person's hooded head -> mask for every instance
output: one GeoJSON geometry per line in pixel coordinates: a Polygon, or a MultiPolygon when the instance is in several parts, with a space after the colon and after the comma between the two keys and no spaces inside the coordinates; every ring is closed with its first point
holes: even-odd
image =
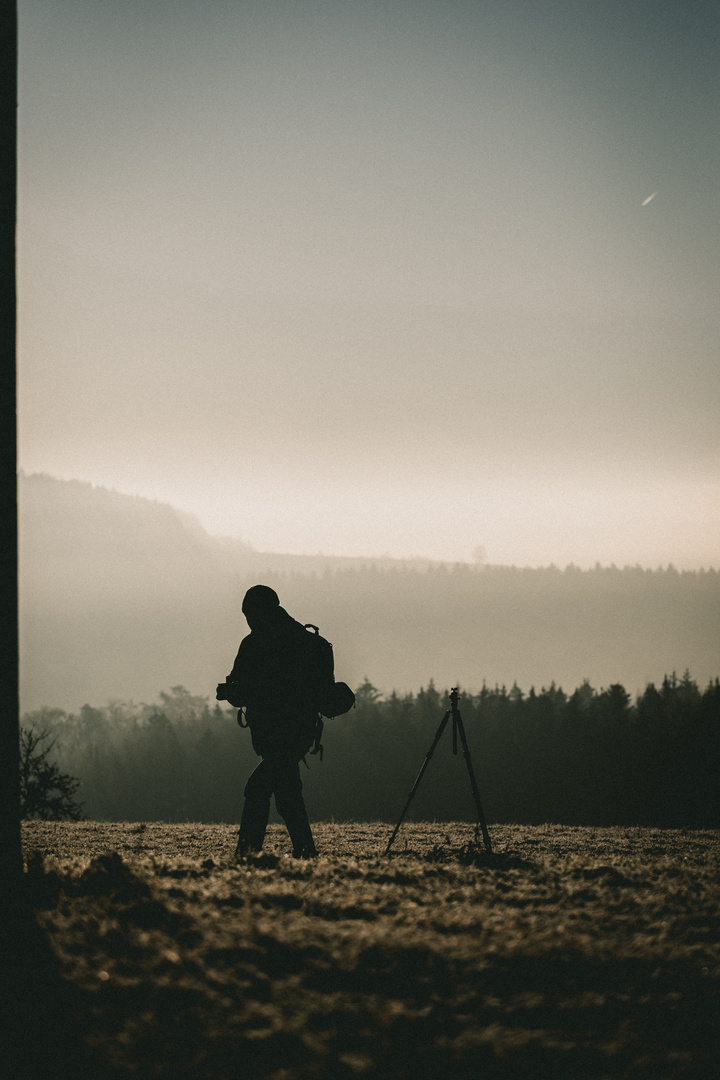
{"type": "Polygon", "coordinates": [[[242,605],[242,611],[245,616],[251,630],[260,629],[273,623],[282,610],[277,593],[270,587],[263,585],[255,585],[246,592],[242,605]]]}

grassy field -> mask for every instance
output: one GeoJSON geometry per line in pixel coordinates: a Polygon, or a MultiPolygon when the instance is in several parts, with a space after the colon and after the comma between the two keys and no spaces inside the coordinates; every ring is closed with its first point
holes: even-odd
{"type": "Polygon", "coordinates": [[[263,856],[237,865],[231,857],[236,831],[231,826],[29,822],[22,826],[29,892],[69,993],[69,1022],[91,1056],[93,1076],[260,1080],[431,1078],[437,1080],[491,1078],[692,1078],[716,1080],[720,1072],[720,833],[712,831],[490,826],[496,857],[490,865],[468,825],[424,824],[403,825],[390,858],[382,854],[392,829],[384,824],[322,824],[314,827],[321,857],[311,863],[292,860],[285,830],[272,825],[263,856]]]}

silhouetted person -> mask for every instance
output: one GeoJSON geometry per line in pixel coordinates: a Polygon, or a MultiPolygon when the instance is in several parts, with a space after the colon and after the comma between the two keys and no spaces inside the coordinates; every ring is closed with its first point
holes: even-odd
{"type": "Polygon", "coordinates": [[[309,657],[309,632],[283,609],[274,590],[262,584],[248,589],[241,607],[251,631],[242,641],[226,686],[218,686],[218,697],[244,707],[254,749],[263,759],[251,775],[244,790],[245,799],[236,851],[238,857],[262,849],[269,817],[271,796],[274,792],[277,810],[285,822],[292,842],[294,857],[309,858],[317,855],[302,793],[299,763],[312,746],[319,717],[314,675],[309,657]]]}

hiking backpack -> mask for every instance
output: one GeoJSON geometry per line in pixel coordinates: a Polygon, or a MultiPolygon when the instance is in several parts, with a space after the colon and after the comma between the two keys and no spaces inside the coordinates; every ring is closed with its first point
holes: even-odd
{"type": "Polygon", "coordinates": [[[324,726],[322,716],[333,718],[348,712],[355,704],[355,695],[345,682],[336,682],[334,676],[334,657],[332,644],[320,635],[318,627],[313,624],[304,624],[304,628],[309,632],[308,641],[309,650],[307,656],[314,699],[319,715],[315,723],[313,748],[309,751],[311,755],[319,754],[321,762],[323,758],[323,747],[321,742],[324,726]]]}
{"type": "Polygon", "coordinates": [[[313,624],[305,624],[305,628],[309,633],[309,645],[308,658],[314,694],[318,712],[330,719],[348,712],[355,704],[355,695],[345,682],[336,682],[334,676],[334,657],[332,644],[320,635],[318,627],[313,624]]]}

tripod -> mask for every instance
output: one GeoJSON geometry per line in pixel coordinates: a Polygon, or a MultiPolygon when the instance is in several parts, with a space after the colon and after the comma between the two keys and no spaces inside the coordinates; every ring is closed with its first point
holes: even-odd
{"type": "Polygon", "coordinates": [[[488,855],[492,856],[491,844],[476,782],[462,719],[458,706],[458,688],[453,688],[450,693],[451,708],[446,712],[440,724],[434,739],[411,790],[402,813],[388,844],[384,854],[388,854],[411,802],[414,797],[426,768],[444,731],[451,716],[453,721],[453,754],[457,756],[457,738],[459,733],[477,812],[477,820],[482,831],[485,847],[488,855]]]}

